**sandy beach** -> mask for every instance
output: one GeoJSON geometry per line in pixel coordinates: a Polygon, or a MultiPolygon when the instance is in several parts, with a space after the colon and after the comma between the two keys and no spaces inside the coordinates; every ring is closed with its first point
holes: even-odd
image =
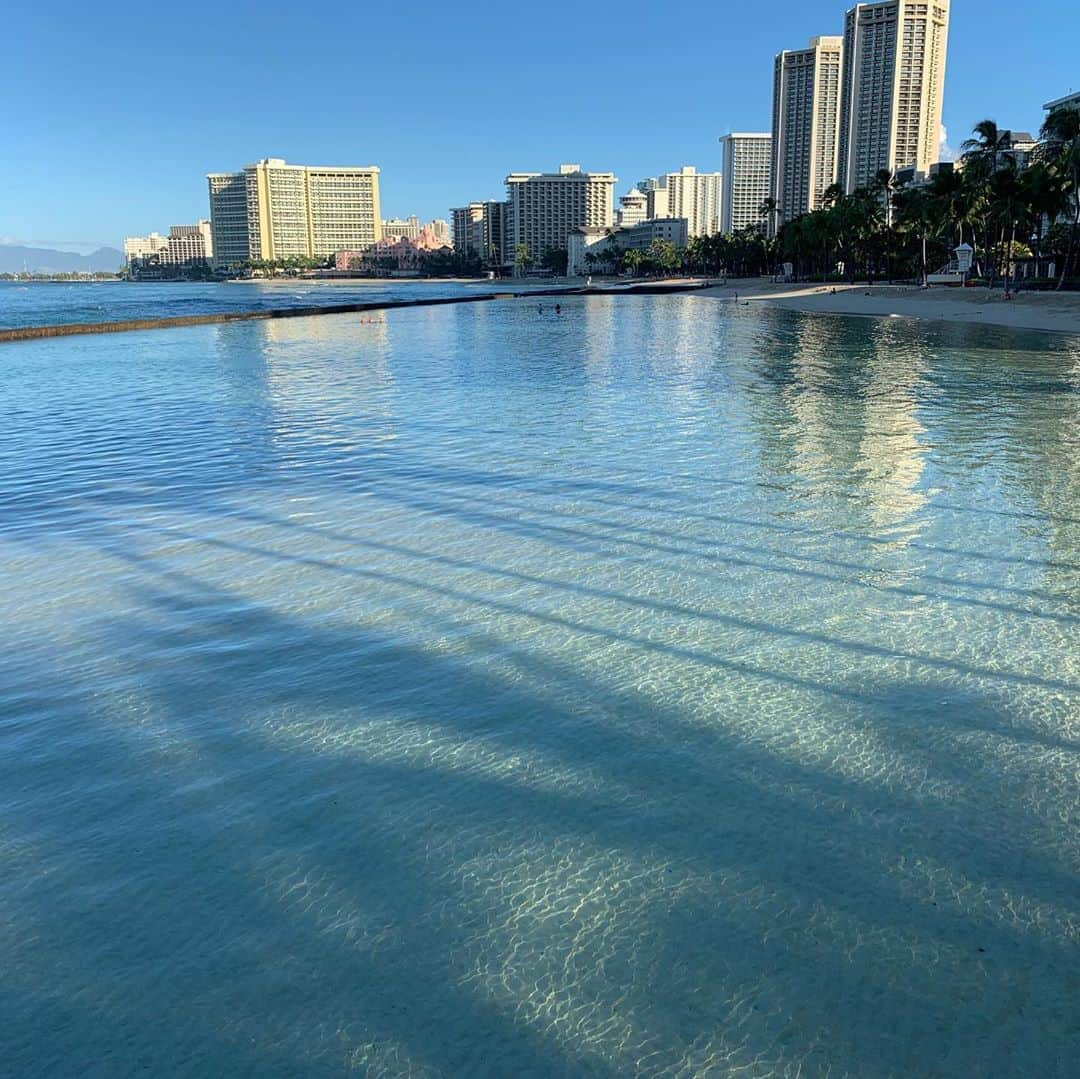
{"type": "Polygon", "coordinates": [[[1020,292],[1007,301],[1001,291],[982,288],[965,289],[941,287],[926,290],[913,286],[874,285],[839,285],[835,286],[778,284],[753,280],[729,280],[727,284],[702,290],[697,295],[734,302],[736,294],[740,303],[762,303],[794,310],[820,313],[913,318],[949,322],[965,322],[1067,333],[1080,335],[1080,294],[1073,292],[1020,292]]]}

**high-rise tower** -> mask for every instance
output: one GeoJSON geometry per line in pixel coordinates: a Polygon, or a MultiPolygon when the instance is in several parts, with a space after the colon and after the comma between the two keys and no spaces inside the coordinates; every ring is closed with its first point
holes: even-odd
{"type": "Polygon", "coordinates": [[[858,4],[846,13],[845,22],[839,144],[838,180],[848,193],[871,182],[878,171],[913,167],[924,173],[938,160],[950,0],[888,0],[884,2],[858,4]]]}
{"type": "Polygon", "coordinates": [[[771,174],[771,195],[778,207],[775,225],[821,207],[824,190],[836,182],[843,38],[837,36],[812,38],[807,49],[780,52],[775,58],[771,174]]]}

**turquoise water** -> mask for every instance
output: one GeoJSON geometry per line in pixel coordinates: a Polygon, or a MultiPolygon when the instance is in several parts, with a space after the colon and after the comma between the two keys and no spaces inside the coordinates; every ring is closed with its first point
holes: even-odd
{"type": "Polygon", "coordinates": [[[791,1075],[1070,1075],[1080,1054],[1080,653],[1080,341],[975,328],[804,316],[685,296],[567,299],[561,319],[512,302],[390,312],[376,325],[345,316],[17,344],[0,349],[0,566],[6,646],[0,656],[0,986],[5,1067],[20,1075],[791,1075]]]}

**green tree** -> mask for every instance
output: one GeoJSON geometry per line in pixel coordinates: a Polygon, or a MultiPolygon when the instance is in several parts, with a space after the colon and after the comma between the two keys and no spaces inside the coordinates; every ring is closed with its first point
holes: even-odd
{"type": "Polygon", "coordinates": [[[515,273],[519,275],[525,274],[534,263],[527,244],[523,243],[519,243],[516,247],[515,252],[515,273]]]}
{"type": "Polygon", "coordinates": [[[652,240],[648,249],[647,256],[658,274],[669,274],[675,269],[679,262],[678,250],[672,241],[657,237],[652,240]]]}
{"type": "Polygon", "coordinates": [[[992,233],[995,222],[992,201],[992,185],[994,176],[1012,151],[1012,135],[1008,129],[1000,129],[992,119],[985,119],[975,125],[972,138],[967,139],[962,145],[964,168],[964,179],[968,183],[974,210],[982,226],[984,262],[983,271],[993,288],[995,267],[992,255],[992,233]]]}
{"type": "Polygon", "coordinates": [[[541,261],[542,268],[549,270],[559,276],[565,276],[567,272],[569,258],[567,249],[561,248],[552,248],[545,251],[541,261]]]}
{"type": "Polygon", "coordinates": [[[913,188],[909,190],[896,192],[895,205],[898,229],[902,235],[906,233],[916,236],[920,243],[920,262],[922,286],[928,288],[928,271],[927,248],[928,240],[940,223],[940,215],[935,196],[929,188],[913,188]]]}
{"type": "Polygon", "coordinates": [[[1062,288],[1070,270],[1080,237],[1080,109],[1058,108],[1048,114],[1042,126],[1041,135],[1044,141],[1044,152],[1052,167],[1064,181],[1067,203],[1067,207],[1071,202],[1071,218],[1068,244],[1057,288],[1062,288]]]}
{"type": "Polygon", "coordinates": [[[971,202],[968,188],[960,171],[953,169],[935,174],[930,181],[928,188],[934,197],[936,210],[938,217],[938,233],[942,235],[955,229],[955,245],[963,244],[964,240],[963,228],[971,216],[971,202]]]}
{"type": "Polygon", "coordinates": [[[778,231],[778,222],[780,207],[777,199],[771,196],[764,199],[758,210],[758,215],[763,221],[768,236],[775,236],[778,231]]]}
{"type": "Polygon", "coordinates": [[[640,269],[646,257],[644,253],[639,249],[632,248],[622,252],[620,262],[623,267],[629,270],[636,275],[640,269]]]}
{"type": "Polygon", "coordinates": [[[1019,180],[1022,190],[1022,197],[1031,219],[1033,252],[1035,260],[1035,272],[1037,277],[1041,261],[1044,231],[1047,222],[1053,222],[1060,216],[1066,213],[1069,207],[1068,185],[1064,176],[1044,160],[1036,160],[1020,173],[1019,180]]]}

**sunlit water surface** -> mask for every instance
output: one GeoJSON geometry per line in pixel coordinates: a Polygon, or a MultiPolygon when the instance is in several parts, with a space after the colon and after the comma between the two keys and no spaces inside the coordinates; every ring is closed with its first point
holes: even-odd
{"type": "Polygon", "coordinates": [[[0,567],[6,648],[0,654],[0,1007],[4,1064],[14,1074],[493,1076],[1073,1075],[1080,1056],[1080,633],[1080,341],[1034,335],[750,310],[696,297],[568,299],[560,319],[520,302],[392,312],[374,326],[346,316],[6,346],[0,355],[0,567]]]}
{"type": "MultiPolygon", "coordinates": [[[[90,323],[345,304],[475,295],[510,286],[507,282],[452,282],[421,280],[342,280],[332,283],[309,280],[278,280],[274,282],[242,281],[197,283],[183,282],[63,281],[0,281],[0,329],[75,323],[90,323]]],[[[516,291],[550,288],[559,283],[541,280],[512,282],[516,291]]]]}

